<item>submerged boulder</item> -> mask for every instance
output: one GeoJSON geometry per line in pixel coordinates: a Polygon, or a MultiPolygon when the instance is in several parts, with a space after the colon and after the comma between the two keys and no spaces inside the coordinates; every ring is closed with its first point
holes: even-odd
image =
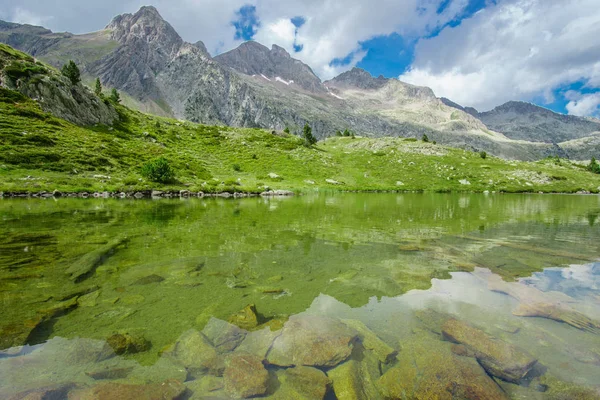
{"type": "Polygon", "coordinates": [[[379,367],[379,362],[374,354],[365,351],[363,356],[357,357],[363,360],[352,359],[341,364],[328,372],[328,376],[332,379],[334,392],[338,400],[373,400],[382,399],[377,387],[376,382],[380,376],[379,367]]]}
{"type": "Polygon", "coordinates": [[[69,393],[68,400],[101,400],[134,399],[150,399],[171,400],[178,399],[186,390],[186,386],[181,382],[174,380],[169,380],[164,382],[138,385],[115,383],[103,383],[86,389],[76,390],[69,393]]]}
{"type": "Polygon", "coordinates": [[[277,376],[279,383],[279,389],[268,399],[279,400],[322,400],[325,396],[331,383],[331,381],[323,371],[312,367],[299,366],[293,368],[277,370],[277,376]]]}
{"type": "Polygon", "coordinates": [[[284,326],[282,333],[274,342],[267,358],[270,364],[281,366],[296,366],[300,365],[322,367],[333,367],[349,358],[352,352],[354,342],[358,334],[355,330],[349,327],[338,320],[326,317],[307,315],[292,316],[284,326]]]}
{"type": "Polygon", "coordinates": [[[451,352],[449,343],[443,342],[423,331],[416,334],[409,340],[403,343],[403,350],[398,365],[388,370],[378,381],[379,388],[384,398],[392,400],[410,399],[417,400],[428,400],[432,399],[445,400],[461,399],[470,400],[507,400],[508,398],[498,385],[490,378],[476,360],[472,358],[457,356],[451,352]]]}
{"type": "Polygon", "coordinates": [[[230,356],[226,361],[226,367],[223,375],[225,388],[226,392],[237,398],[246,398],[254,396],[264,395],[267,392],[269,380],[269,375],[260,358],[254,355],[238,353],[230,356]]]}
{"type": "Polygon", "coordinates": [[[173,360],[184,366],[193,377],[201,376],[207,373],[214,375],[221,375],[224,369],[224,362],[217,350],[201,332],[192,329],[182,334],[171,351],[167,353],[173,360]]]}
{"type": "Polygon", "coordinates": [[[258,356],[262,360],[266,359],[267,354],[276,338],[281,335],[281,330],[277,331],[273,331],[268,327],[258,331],[249,332],[239,346],[235,348],[235,352],[240,352],[249,353],[258,356]]]}
{"type": "Polygon", "coordinates": [[[117,333],[110,336],[107,340],[108,345],[110,346],[117,355],[130,354],[142,352],[149,350],[151,347],[151,343],[142,335],[138,333],[133,333],[125,332],[123,333],[117,333]]]}
{"type": "Polygon", "coordinates": [[[443,335],[447,340],[464,345],[466,348],[465,354],[473,355],[488,372],[491,375],[510,382],[519,383],[537,362],[537,360],[527,353],[513,345],[493,337],[479,329],[457,319],[451,318],[445,322],[442,328],[443,335]]]}
{"type": "Polygon", "coordinates": [[[242,329],[249,330],[256,328],[259,324],[258,320],[258,316],[256,308],[254,304],[250,304],[243,309],[239,312],[233,315],[229,318],[229,322],[237,326],[242,329]]]}
{"type": "Polygon", "coordinates": [[[202,330],[202,334],[205,335],[219,352],[229,352],[234,350],[244,339],[247,332],[241,329],[237,326],[222,320],[212,317],[211,318],[202,330]]]}
{"type": "Polygon", "coordinates": [[[396,350],[384,342],[362,322],[357,320],[346,320],[342,320],[346,325],[354,329],[359,333],[359,337],[365,349],[372,351],[382,363],[387,363],[391,361],[397,353],[396,350]]]}

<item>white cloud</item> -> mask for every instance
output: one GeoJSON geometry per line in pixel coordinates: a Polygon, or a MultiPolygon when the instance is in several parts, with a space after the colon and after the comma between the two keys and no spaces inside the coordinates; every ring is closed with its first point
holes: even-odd
{"type": "Polygon", "coordinates": [[[570,102],[566,106],[568,113],[572,115],[583,116],[600,116],[600,93],[582,94],[575,92],[569,91],[565,96],[570,102]]]}
{"type": "Polygon", "coordinates": [[[45,16],[36,14],[26,9],[20,7],[16,7],[10,12],[5,15],[5,17],[2,13],[2,17],[14,22],[22,24],[27,24],[31,25],[40,26],[52,20],[54,18],[51,16],[45,16]]]}
{"type": "MultiPolygon", "coordinates": [[[[600,8],[597,0],[572,0],[567,4],[560,0],[500,0],[497,5],[492,5],[478,13],[455,28],[446,28],[437,37],[421,40],[417,45],[414,63],[409,71],[399,78],[408,82],[431,87],[438,96],[444,96],[464,105],[474,106],[482,110],[487,110],[507,101],[516,99],[531,100],[542,95],[548,102],[553,100],[552,90],[567,84],[582,80],[592,87],[600,87],[600,8]]],[[[581,112],[592,100],[587,98],[574,103],[572,108],[581,112]]]]}
{"type": "Polygon", "coordinates": [[[468,3],[468,0],[452,0],[441,16],[436,13],[443,0],[374,0],[367,2],[360,0],[306,0],[302,1],[256,0],[252,2],[256,7],[261,23],[255,39],[268,46],[274,43],[283,47],[296,57],[309,64],[322,79],[328,79],[354,66],[366,55],[359,43],[380,35],[388,35],[395,32],[415,38],[443,25],[463,12],[468,3]],[[294,37],[294,27],[288,20],[296,16],[306,17],[306,23],[298,30],[297,44],[304,46],[297,54],[293,52],[294,37]],[[343,59],[352,53],[350,63],[344,66],[329,66],[333,59],[343,59]]]}

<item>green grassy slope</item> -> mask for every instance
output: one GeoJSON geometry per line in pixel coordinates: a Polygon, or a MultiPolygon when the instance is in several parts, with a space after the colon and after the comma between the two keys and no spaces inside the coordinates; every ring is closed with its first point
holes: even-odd
{"type": "MultiPolygon", "coordinates": [[[[125,191],[147,189],[185,189],[208,192],[229,191],[262,191],[265,187],[300,191],[313,190],[384,190],[550,192],[599,191],[600,176],[587,172],[583,167],[564,160],[546,160],[535,162],[511,162],[492,157],[483,160],[479,154],[433,144],[394,138],[375,139],[340,137],[327,139],[310,148],[305,147],[302,140],[295,136],[252,129],[206,126],[143,114],[118,105],[121,122],[114,126],[80,127],[43,112],[36,102],[8,89],[0,88],[0,192],[37,192],[42,190],[79,191],[125,191]],[[140,174],[142,164],[160,156],[165,156],[176,170],[177,182],[168,186],[144,180],[140,174]]],[[[8,48],[12,57],[33,61],[26,55],[8,48]]]]}

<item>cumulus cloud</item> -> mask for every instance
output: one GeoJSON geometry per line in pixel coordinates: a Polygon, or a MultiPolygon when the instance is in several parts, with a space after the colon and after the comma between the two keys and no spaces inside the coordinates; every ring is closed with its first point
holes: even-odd
{"type": "MultiPolygon", "coordinates": [[[[600,86],[600,10],[597,0],[572,0],[568,4],[560,0],[502,0],[479,12],[456,27],[447,27],[438,36],[420,40],[416,47],[415,60],[409,71],[402,75],[400,79],[419,85],[429,86],[440,96],[448,97],[459,103],[486,110],[513,99],[530,100],[543,96],[548,102],[552,102],[552,91],[567,84],[582,81],[592,87],[600,86]]],[[[591,110],[596,96],[584,96],[571,103],[570,112],[577,113],[591,110]]]]}
{"type": "Polygon", "coordinates": [[[570,115],[582,116],[600,116],[600,93],[583,94],[573,91],[568,91],[565,96],[570,102],[565,106],[570,115]]]}
{"type": "MultiPolygon", "coordinates": [[[[415,38],[437,29],[460,15],[468,5],[469,0],[373,0],[369,2],[362,0],[91,0],[83,2],[79,0],[58,0],[42,2],[38,0],[19,0],[19,7],[23,10],[32,10],[41,15],[54,15],[52,21],[43,21],[47,27],[56,31],[68,30],[74,33],[82,33],[102,29],[115,15],[126,12],[135,12],[141,5],[148,4],[156,6],[164,17],[172,24],[185,40],[192,41],[203,40],[212,54],[224,52],[238,46],[241,40],[235,38],[236,30],[232,23],[239,16],[238,11],[245,6],[254,6],[260,22],[254,39],[266,45],[278,44],[312,67],[321,78],[326,79],[355,65],[365,54],[359,43],[379,35],[387,35],[395,32],[415,38]],[[333,60],[346,58],[350,53],[349,64],[330,66],[333,60]],[[302,17],[305,22],[299,29],[290,20],[295,17],[302,17]],[[294,53],[294,45],[302,51],[294,53]],[[443,11],[438,13],[443,4],[443,11]]],[[[14,0],[0,0],[0,10],[13,10],[15,6],[14,0]]],[[[15,20],[11,12],[10,19],[15,20]]]]}
{"type": "Polygon", "coordinates": [[[4,18],[11,21],[22,24],[26,24],[39,26],[52,20],[54,18],[51,16],[47,16],[39,15],[21,7],[17,7],[7,12],[6,8],[3,13],[0,13],[0,17],[4,18]]]}

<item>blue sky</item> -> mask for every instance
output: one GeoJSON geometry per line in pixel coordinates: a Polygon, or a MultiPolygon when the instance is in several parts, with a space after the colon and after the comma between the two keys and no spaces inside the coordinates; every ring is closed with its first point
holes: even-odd
{"type": "Polygon", "coordinates": [[[339,0],[87,0],[84,7],[80,0],[56,0],[41,2],[37,0],[0,0],[0,19],[45,26],[55,31],[82,33],[101,29],[117,14],[136,12],[141,5],[154,5],[186,41],[193,42],[202,40],[213,55],[235,48],[245,40],[254,39],[267,46],[277,44],[310,66],[324,81],[357,65],[376,76],[394,77],[413,84],[431,87],[437,95],[447,97],[463,105],[485,111],[510,100],[530,101],[559,112],[600,117],[600,8],[597,0],[570,0],[567,7],[559,0],[339,0]]]}

